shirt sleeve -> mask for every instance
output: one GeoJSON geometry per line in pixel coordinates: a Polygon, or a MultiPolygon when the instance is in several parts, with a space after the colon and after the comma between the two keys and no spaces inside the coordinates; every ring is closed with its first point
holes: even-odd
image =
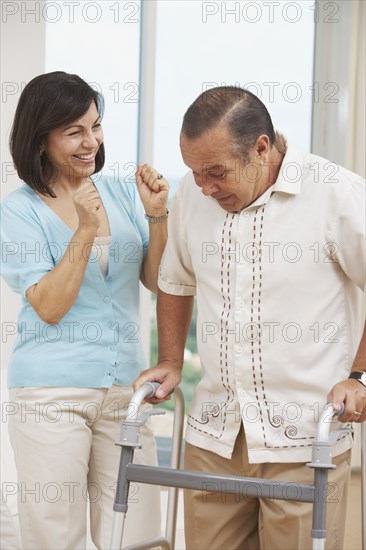
{"type": "Polygon", "coordinates": [[[54,267],[49,248],[48,240],[37,218],[32,213],[25,210],[23,205],[15,203],[6,199],[1,205],[1,273],[4,279],[14,292],[21,294],[26,300],[26,291],[35,284],[54,267]]]}
{"type": "Polygon", "coordinates": [[[183,296],[192,296],[196,294],[196,280],[189,251],[187,245],[186,230],[188,222],[183,215],[185,211],[183,207],[184,202],[179,189],[173,198],[170,210],[168,224],[168,241],[162,259],[159,272],[158,285],[163,292],[174,295],[183,296]]]}
{"type": "Polygon", "coordinates": [[[335,255],[340,265],[347,276],[363,291],[365,291],[366,281],[366,263],[365,256],[366,252],[365,233],[365,182],[361,177],[351,183],[340,204],[338,214],[336,217],[332,234],[332,240],[335,246],[335,255]]]}

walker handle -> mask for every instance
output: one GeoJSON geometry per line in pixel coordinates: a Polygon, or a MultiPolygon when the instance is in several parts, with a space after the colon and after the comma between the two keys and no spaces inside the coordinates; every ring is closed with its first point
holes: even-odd
{"type": "Polygon", "coordinates": [[[343,402],[339,411],[335,411],[334,414],[333,418],[337,418],[342,415],[345,409],[345,405],[343,402]]]}
{"type": "Polygon", "coordinates": [[[324,407],[323,411],[319,419],[317,434],[316,441],[329,441],[329,434],[331,421],[341,416],[344,411],[345,405],[343,402],[340,411],[334,411],[333,402],[328,402],[324,407]]]}
{"type": "Polygon", "coordinates": [[[154,397],[156,392],[160,385],[160,382],[146,382],[136,390],[131,399],[127,412],[127,418],[130,420],[138,420],[138,411],[144,399],[154,397]]]}
{"type": "Polygon", "coordinates": [[[159,382],[146,382],[145,385],[151,387],[151,393],[145,396],[149,398],[151,397],[154,397],[158,388],[160,387],[161,383],[159,382]]]}

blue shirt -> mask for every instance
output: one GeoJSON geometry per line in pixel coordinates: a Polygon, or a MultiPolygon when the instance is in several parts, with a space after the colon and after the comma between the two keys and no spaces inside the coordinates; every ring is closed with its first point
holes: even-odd
{"type": "MultiPolygon", "coordinates": [[[[93,179],[108,215],[111,232],[108,273],[104,279],[99,267],[97,246],[93,248],[78,296],[71,308],[57,325],[50,325],[42,321],[26,298],[26,291],[54,268],[66,252],[74,232],[41,199],[29,186],[24,185],[6,197],[1,206],[1,259],[2,275],[11,288],[22,295],[22,306],[18,321],[18,333],[9,366],[8,387],[33,386],[108,387],[114,384],[129,386],[141,370],[146,367],[142,348],[139,315],[139,280],[142,261],[148,245],[148,226],[143,214],[143,208],[134,184],[116,181],[112,178],[95,175],[93,179]]],[[[58,297],[62,301],[62,287],[58,297]]]]}

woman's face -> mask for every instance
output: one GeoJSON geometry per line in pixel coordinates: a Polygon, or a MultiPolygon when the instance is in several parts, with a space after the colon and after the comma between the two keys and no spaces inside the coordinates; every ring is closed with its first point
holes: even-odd
{"type": "Polygon", "coordinates": [[[52,168],[51,178],[50,179],[51,183],[55,183],[61,179],[67,179],[73,183],[94,173],[95,169],[95,157],[103,141],[103,134],[100,117],[94,102],[92,102],[89,108],[83,116],[74,121],[49,132],[46,139],[41,148],[46,152],[49,164],[52,168]]]}

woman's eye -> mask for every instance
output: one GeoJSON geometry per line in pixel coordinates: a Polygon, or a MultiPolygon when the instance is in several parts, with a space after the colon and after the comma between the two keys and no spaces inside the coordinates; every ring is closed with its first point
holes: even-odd
{"type": "Polygon", "coordinates": [[[99,129],[101,127],[101,123],[99,123],[95,125],[94,124],[93,129],[99,129]]]}
{"type": "Polygon", "coordinates": [[[80,132],[80,130],[76,131],[75,131],[69,134],[69,136],[74,136],[79,134],[80,132]]]}

